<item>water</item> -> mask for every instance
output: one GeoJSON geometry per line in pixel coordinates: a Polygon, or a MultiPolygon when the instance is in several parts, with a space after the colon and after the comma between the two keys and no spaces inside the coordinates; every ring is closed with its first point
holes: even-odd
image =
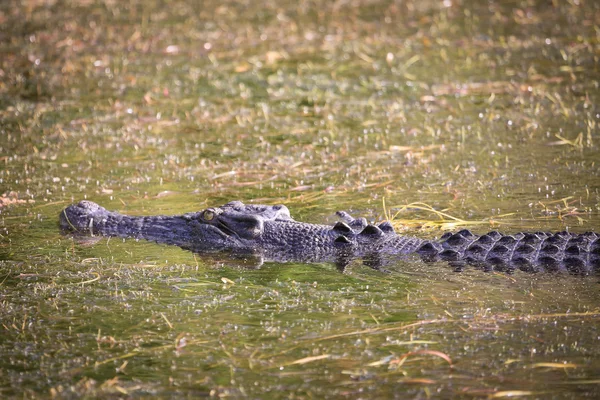
{"type": "Polygon", "coordinates": [[[98,238],[82,244],[58,232],[58,212],[73,202],[87,198],[109,209],[136,215],[173,214],[192,211],[234,200],[287,204],[296,220],[335,222],[333,213],[340,208],[376,221],[408,204],[421,202],[462,220],[451,224],[413,205],[394,217],[397,228],[422,237],[440,236],[440,228],[468,227],[476,231],[569,230],[581,232],[600,229],[600,182],[598,166],[598,5],[593,2],[510,2],[297,3],[183,2],[5,2],[0,5],[0,205],[0,394],[10,397],[197,397],[201,396],[270,397],[422,398],[527,396],[534,398],[597,397],[600,390],[598,278],[548,274],[455,272],[447,265],[402,261],[384,273],[355,262],[342,273],[330,264],[262,264],[204,256],[144,241],[98,238]]]}

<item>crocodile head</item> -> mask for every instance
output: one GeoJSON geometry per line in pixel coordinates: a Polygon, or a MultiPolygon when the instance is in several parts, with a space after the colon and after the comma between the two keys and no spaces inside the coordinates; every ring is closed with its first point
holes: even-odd
{"type": "Polygon", "coordinates": [[[218,229],[226,235],[238,238],[243,241],[249,240],[252,241],[260,237],[263,233],[265,221],[292,221],[288,208],[283,205],[246,205],[239,201],[234,201],[219,207],[209,208],[201,212],[200,211],[199,222],[210,225],[218,229]]]}
{"type": "Polygon", "coordinates": [[[110,212],[103,207],[91,201],[83,200],[66,208],[60,213],[59,222],[61,229],[65,232],[88,233],[97,234],[95,222],[105,219],[110,212]]]}
{"type": "Polygon", "coordinates": [[[104,236],[129,237],[156,241],[160,243],[173,244],[193,251],[204,252],[230,251],[242,254],[252,253],[261,247],[265,221],[293,221],[287,208],[282,205],[246,205],[238,201],[231,202],[219,207],[209,208],[202,211],[172,216],[131,216],[109,211],[95,203],[83,200],[66,208],[60,213],[60,226],[64,232],[68,232],[79,238],[100,235],[104,236]]]}

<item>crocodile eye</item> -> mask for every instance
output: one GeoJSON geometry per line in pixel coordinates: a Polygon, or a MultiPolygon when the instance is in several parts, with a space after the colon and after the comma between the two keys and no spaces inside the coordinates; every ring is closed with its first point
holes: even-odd
{"type": "Polygon", "coordinates": [[[214,212],[210,210],[205,210],[202,216],[204,220],[210,221],[214,219],[215,215],[215,213],[214,212]]]}

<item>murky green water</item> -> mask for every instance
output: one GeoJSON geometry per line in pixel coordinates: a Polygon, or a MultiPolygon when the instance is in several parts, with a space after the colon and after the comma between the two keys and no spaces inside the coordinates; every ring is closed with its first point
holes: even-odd
{"type": "MultiPolygon", "coordinates": [[[[80,244],[58,232],[58,212],[68,204],[86,198],[118,211],[139,215],[182,213],[235,200],[287,204],[296,220],[334,222],[333,212],[342,208],[375,220],[408,204],[422,202],[463,220],[454,224],[478,230],[600,230],[599,109],[600,6],[594,1],[251,2],[97,1],[7,1],[0,3],[0,395],[10,397],[136,397],[363,398],[438,398],[461,397],[597,398],[600,393],[600,294],[597,277],[486,273],[475,269],[456,274],[448,265],[401,261],[385,274],[355,262],[343,273],[328,264],[242,265],[226,258],[216,259],[152,243],[105,238],[80,244]]],[[[440,230],[421,228],[439,217],[411,206],[396,217],[396,225],[406,224],[409,235],[437,237],[440,230]]]]}

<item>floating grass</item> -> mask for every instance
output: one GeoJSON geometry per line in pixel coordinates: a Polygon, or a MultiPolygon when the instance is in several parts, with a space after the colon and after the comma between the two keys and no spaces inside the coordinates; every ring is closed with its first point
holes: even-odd
{"type": "MultiPolygon", "coordinates": [[[[384,198],[382,203],[384,218],[392,223],[394,227],[400,230],[412,228],[439,230],[453,230],[473,226],[488,226],[495,229],[500,226],[516,226],[523,225],[523,219],[514,219],[520,214],[515,212],[496,215],[476,220],[459,218],[453,215],[446,210],[439,210],[424,202],[415,202],[403,205],[387,206],[384,198]],[[403,213],[425,212],[436,217],[435,219],[429,218],[400,218],[403,213]]],[[[535,205],[539,210],[540,215],[537,219],[544,220],[549,220],[553,219],[562,221],[568,218],[576,220],[579,225],[585,224],[586,220],[580,216],[586,213],[570,203],[577,201],[572,195],[563,198],[547,201],[539,201],[535,205]]]]}
{"type": "Polygon", "coordinates": [[[493,227],[510,223],[502,219],[516,215],[516,213],[508,213],[486,218],[481,220],[468,220],[456,217],[447,212],[438,210],[426,203],[420,202],[415,202],[404,205],[386,207],[384,199],[383,206],[385,218],[393,224],[395,228],[401,229],[412,228],[450,230],[454,230],[458,228],[481,225],[487,225],[493,227]],[[433,215],[437,216],[437,219],[424,219],[416,218],[410,219],[404,218],[400,218],[401,213],[423,211],[433,215]],[[391,209],[398,210],[392,213],[391,209]]]}

